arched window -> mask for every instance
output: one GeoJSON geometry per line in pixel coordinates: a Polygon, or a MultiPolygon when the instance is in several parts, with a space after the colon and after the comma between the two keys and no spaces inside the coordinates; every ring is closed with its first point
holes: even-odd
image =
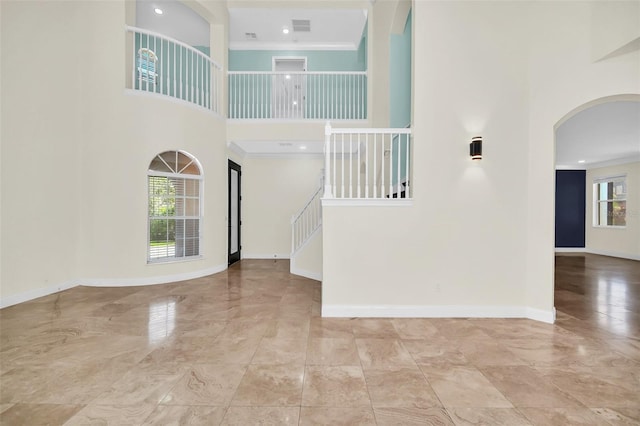
{"type": "Polygon", "coordinates": [[[148,169],[148,200],[149,206],[148,263],[186,259],[200,255],[200,228],[202,205],[202,178],[201,169],[197,160],[188,153],[180,151],[168,151],[157,155],[151,162],[148,169]]]}

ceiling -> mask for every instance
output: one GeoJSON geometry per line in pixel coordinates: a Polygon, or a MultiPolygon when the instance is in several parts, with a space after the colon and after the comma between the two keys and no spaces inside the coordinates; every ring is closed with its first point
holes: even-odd
{"type": "Polygon", "coordinates": [[[136,0],[136,26],[145,29],[162,34],[183,42],[192,46],[210,46],[210,26],[209,22],[183,3],[176,0],[136,0]],[[160,9],[164,12],[160,15],[155,12],[156,7],[160,9]]]}
{"type": "MultiPolygon", "coordinates": [[[[367,17],[367,9],[289,9],[267,8],[229,8],[229,48],[249,50],[309,50],[318,49],[341,50],[356,50],[360,43],[367,17]],[[293,20],[309,20],[309,31],[296,31],[292,24],[293,20]],[[290,29],[288,34],[283,33],[284,28],[290,29]],[[246,35],[255,33],[255,38],[246,35]]],[[[193,46],[210,46],[210,27],[208,22],[190,8],[178,0],[136,0],[136,26],[145,29],[164,34],[193,46]],[[155,11],[157,7],[164,13],[158,15],[155,11]]]]}
{"type": "MultiPolygon", "coordinates": [[[[229,48],[242,49],[357,49],[367,20],[366,9],[278,9],[256,8],[230,8],[229,48]],[[310,21],[310,32],[292,31],[292,19],[310,21]],[[246,33],[256,33],[256,40],[247,38],[246,33]],[[282,30],[285,26],[289,28],[289,34],[283,34],[282,30]]],[[[596,105],[578,113],[559,126],[556,132],[556,169],[587,169],[606,165],[640,160],[640,101],[618,101],[596,105]]],[[[136,0],[136,26],[170,36],[193,46],[210,46],[209,23],[190,8],[178,0],[136,0]],[[155,7],[163,10],[161,16],[155,12],[155,7]]],[[[236,142],[234,146],[249,155],[279,155],[298,154],[317,155],[322,153],[322,141],[281,142],[245,141],[236,142]]]]}
{"type": "Polygon", "coordinates": [[[266,141],[247,140],[243,141],[234,141],[229,143],[229,148],[235,152],[242,156],[257,157],[271,157],[294,156],[318,156],[323,154],[323,149],[324,145],[322,140],[296,141],[266,141]]]}
{"type": "Polygon", "coordinates": [[[556,132],[556,169],[586,169],[634,161],[640,161],[640,101],[616,101],[593,106],[578,113],[559,126],[556,132]]]}
{"type": "Polygon", "coordinates": [[[362,9],[288,9],[266,8],[229,8],[229,49],[257,50],[288,49],[309,50],[316,49],[339,50],[356,50],[359,45],[367,19],[367,11],[362,9]],[[310,24],[310,31],[294,31],[292,20],[308,20],[310,24]],[[284,28],[289,30],[288,34],[283,33],[284,28]],[[255,39],[250,35],[255,33],[255,39]]]}

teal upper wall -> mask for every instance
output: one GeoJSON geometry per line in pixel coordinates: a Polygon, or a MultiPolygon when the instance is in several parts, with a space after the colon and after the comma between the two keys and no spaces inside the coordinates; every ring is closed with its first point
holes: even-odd
{"type": "MultiPolygon", "coordinates": [[[[390,94],[390,115],[389,120],[391,128],[402,128],[411,123],[411,54],[412,12],[410,11],[408,15],[403,34],[399,35],[391,34],[390,39],[390,82],[389,86],[390,94]]],[[[392,182],[395,185],[400,177],[400,183],[407,181],[406,160],[409,147],[406,140],[394,141],[392,148],[392,158],[400,158],[398,174],[398,163],[394,162],[392,166],[392,182]]]]}
{"type": "Polygon", "coordinates": [[[410,123],[411,117],[411,47],[412,15],[411,10],[408,15],[403,34],[399,35],[391,34],[390,40],[390,127],[404,127],[410,123]]]}
{"type": "Polygon", "coordinates": [[[307,71],[366,71],[366,56],[360,50],[301,50],[297,51],[271,50],[229,50],[228,63],[229,71],[272,71],[272,57],[307,57],[307,71]]]}

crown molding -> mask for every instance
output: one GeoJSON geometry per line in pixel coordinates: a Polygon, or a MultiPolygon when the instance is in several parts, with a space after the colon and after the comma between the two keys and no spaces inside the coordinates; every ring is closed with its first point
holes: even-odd
{"type": "Polygon", "coordinates": [[[280,51],[327,50],[350,51],[358,51],[358,46],[353,43],[306,43],[302,42],[285,44],[272,42],[246,41],[235,41],[228,44],[229,50],[273,50],[280,51]]]}

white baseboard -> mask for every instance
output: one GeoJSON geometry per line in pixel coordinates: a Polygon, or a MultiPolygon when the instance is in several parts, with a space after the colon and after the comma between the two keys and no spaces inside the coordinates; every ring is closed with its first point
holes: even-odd
{"type": "Polygon", "coordinates": [[[606,256],[626,259],[635,260],[640,260],[640,255],[619,252],[604,250],[585,248],[555,248],[555,253],[586,253],[606,256]]]}
{"type": "Polygon", "coordinates": [[[567,248],[560,248],[556,247],[555,250],[556,253],[585,253],[586,251],[587,250],[583,247],[567,248]]]}
{"type": "Polygon", "coordinates": [[[286,259],[290,259],[290,253],[271,253],[267,254],[251,253],[244,253],[244,251],[241,255],[242,259],[267,259],[271,260],[286,259]]]}
{"type": "Polygon", "coordinates": [[[139,286],[164,284],[198,278],[216,273],[221,272],[227,269],[227,264],[187,273],[170,275],[139,278],[119,279],[115,278],[99,279],[89,279],[73,280],[53,286],[33,290],[6,297],[0,298],[0,308],[3,308],[28,301],[72,288],[80,285],[94,287],[118,287],[139,286]]]}
{"type": "Polygon", "coordinates": [[[640,255],[634,254],[624,253],[605,250],[591,249],[587,248],[586,251],[587,253],[606,256],[634,260],[640,260],[640,255]]]}
{"type": "Polygon", "coordinates": [[[136,278],[126,278],[120,279],[116,278],[96,279],[88,279],[78,280],[81,285],[93,287],[119,287],[140,286],[171,283],[181,281],[198,278],[221,272],[227,269],[228,265],[224,264],[225,265],[218,265],[208,268],[196,271],[178,274],[136,278]]]}
{"type": "Polygon", "coordinates": [[[551,311],[544,311],[525,307],[513,306],[474,306],[458,305],[426,306],[392,305],[371,306],[361,305],[322,305],[322,317],[345,317],[350,318],[354,317],[377,318],[525,318],[550,323],[555,322],[555,309],[551,311]]]}
{"type": "Polygon", "coordinates": [[[62,291],[75,287],[80,283],[74,279],[69,281],[52,286],[40,288],[17,294],[0,298],[0,308],[3,308],[32,300],[62,291]]]}

